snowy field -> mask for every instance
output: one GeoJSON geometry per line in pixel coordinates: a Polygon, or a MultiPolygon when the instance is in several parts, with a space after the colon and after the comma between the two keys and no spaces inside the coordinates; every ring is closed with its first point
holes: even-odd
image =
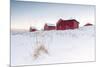
{"type": "Polygon", "coordinates": [[[12,66],[23,65],[33,65],[44,64],[61,63],[79,62],[91,61],[95,61],[95,26],[84,26],[86,27],[82,27],[78,29],[70,30],[58,31],[54,30],[50,31],[45,31],[29,32],[11,32],[11,64],[12,66]]]}

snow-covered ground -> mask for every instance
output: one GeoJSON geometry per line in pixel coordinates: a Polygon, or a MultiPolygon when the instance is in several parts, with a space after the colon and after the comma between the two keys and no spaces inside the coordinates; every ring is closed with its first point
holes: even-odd
{"type": "Polygon", "coordinates": [[[82,27],[78,29],[70,30],[58,31],[54,30],[50,31],[45,31],[29,32],[11,32],[11,64],[12,66],[23,65],[31,65],[44,64],[61,63],[79,62],[91,61],[95,61],[95,26],[84,26],[86,27],[82,27]]]}

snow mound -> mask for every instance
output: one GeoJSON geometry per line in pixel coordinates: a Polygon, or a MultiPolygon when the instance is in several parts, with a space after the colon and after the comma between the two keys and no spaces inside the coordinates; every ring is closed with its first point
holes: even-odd
{"type": "Polygon", "coordinates": [[[11,32],[11,64],[12,66],[21,65],[29,65],[44,64],[61,63],[78,62],[91,61],[95,61],[95,26],[85,26],[78,29],[71,30],[67,30],[61,31],[62,30],[57,31],[55,30],[49,31],[44,31],[28,32],[11,32]]]}

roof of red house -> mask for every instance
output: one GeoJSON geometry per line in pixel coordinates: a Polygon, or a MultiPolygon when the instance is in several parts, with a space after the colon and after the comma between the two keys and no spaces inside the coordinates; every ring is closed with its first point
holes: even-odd
{"type": "Polygon", "coordinates": [[[29,26],[33,29],[37,29],[33,26],[29,26]]]}
{"type": "Polygon", "coordinates": [[[71,21],[77,21],[79,23],[77,20],[73,19],[63,20],[64,19],[59,19],[58,22],[64,21],[62,22],[71,21]]]}
{"type": "Polygon", "coordinates": [[[55,26],[55,24],[45,23],[49,26],[55,26]]]}
{"type": "Polygon", "coordinates": [[[94,25],[90,23],[88,23],[83,26],[85,26],[94,25]]]}

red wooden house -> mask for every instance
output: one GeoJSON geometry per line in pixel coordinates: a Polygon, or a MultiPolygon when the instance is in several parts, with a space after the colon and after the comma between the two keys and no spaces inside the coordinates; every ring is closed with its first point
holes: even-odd
{"type": "Polygon", "coordinates": [[[44,30],[55,30],[56,28],[57,27],[53,24],[45,24],[44,26],[44,30]]]}
{"type": "Polygon", "coordinates": [[[83,26],[92,26],[94,24],[88,23],[83,26]]]}
{"type": "Polygon", "coordinates": [[[30,27],[30,30],[28,31],[32,32],[37,31],[37,29],[33,27],[30,27]]]}
{"type": "Polygon", "coordinates": [[[62,30],[71,29],[75,29],[79,27],[79,22],[74,19],[66,20],[60,19],[57,23],[57,24],[56,28],[57,26],[57,30],[62,30]]]}

